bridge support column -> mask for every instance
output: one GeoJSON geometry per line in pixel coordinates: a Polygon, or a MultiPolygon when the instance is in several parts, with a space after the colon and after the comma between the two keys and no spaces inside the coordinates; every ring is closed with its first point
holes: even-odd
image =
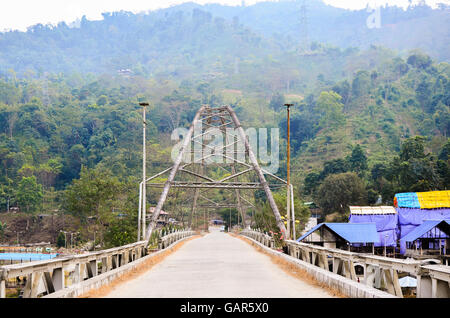
{"type": "Polygon", "coordinates": [[[24,290],[23,297],[24,298],[36,298],[37,296],[39,284],[42,278],[43,274],[42,272],[34,272],[34,273],[27,275],[27,282],[24,290]]]}
{"type": "Polygon", "coordinates": [[[417,278],[417,290],[416,297],[419,298],[431,298],[432,296],[432,283],[431,278],[427,275],[418,275],[417,278]]]}
{"type": "Polygon", "coordinates": [[[450,284],[446,281],[439,280],[435,278],[431,278],[432,284],[431,288],[431,292],[432,298],[450,298],[450,284]]]}
{"type": "Polygon", "coordinates": [[[4,280],[0,280],[0,298],[6,298],[6,281],[4,280]]]}
{"type": "Polygon", "coordinates": [[[119,255],[115,254],[111,256],[111,261],[112,269],[114,269],[118,267],[118,256],[119,255]]]}
{"type": "Polygon", "coordinates": [[[109,270],[108,263],[108,259],[109,258],[105,257],[101,259],[101,272],[102,274],[107,272],[109,270]]]}
{"type": "Polygon", "coordinates": [[[86,263],[80,263],[79,266],[79,282],[80,282],[84,281],[87,275],[87,267],[86,263]]]}
{"type": "Polygon", "coordinates": [[[417,275],[417,298],[450,298],[450,283],[435,278],[428,275],[417,275]]]}
{"type": "Polygon", "coordinates": [[[57,268],[53,270],[52,277],[52,281],[55,291],[61,290],[61,289],[65,288],[65,284],[64,269],[62,266],[61,268],[57,268]]]}
{"type": "Polygon", "coordinates": [[[44,272],[43,275],[44,280],[45,288],[48,294],[55,292],[55,289],[53,285],[52,278],[49,272],[44,272]]]}
{"type": "Polygon", "coordinates": [[[71,283],[78,283],[82,281],[83,277],[82,278],[81,264],[76,264],[74,269],[73,276],[73,282],[71,283]]]}
{"type": "Polygon", "coordinates": [[[311,255],[312,253],[311,258],[311,263],[312,265],[316,265],[316,255],[317,257],[316,253],[312,252],[311,255]]]}
{"type": "Polygon", "coordinates": [[[357,280],[354,266],[354,262],[351,260],[343,260],[344,269],[345,273],[345,277],[351,279],[355,281],[357,280]]]}
{"type": "Polygon", "coordinates": [[[328,271],[329,270],[328,267],[328,262],[327,255],[324,253],[322,253],[318,255],[319,257],[319,266],[324,269],[328,271]]]}
{"type": "Polygon", "coordinates": [[[367,286],[371,287],[375,287],[379,269],[379,268],[372,265],[367,265],[364,274],[364,282],[367,286]]]}

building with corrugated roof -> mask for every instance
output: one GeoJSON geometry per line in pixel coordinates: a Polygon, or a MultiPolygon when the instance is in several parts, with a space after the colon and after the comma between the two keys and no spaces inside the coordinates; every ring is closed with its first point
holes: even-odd
{"type": "Polygon", "coordinates": [[[321,223],[316,226],[300,237],[297,241],[322,246],[328,248],[334,248],[350,250],[367,251],[373,252],[374,243],[375,244],[379,242],[379,237],[377,233],[375,223],[321,223]]]}
{"type": "Polygon", "coordinates": [[[350,210],[349,223],[359,224],[360,223],[373,223],[376,225],[376,229],[379,239],[379,240],[375,245],[376,247],[385,246],[394,248],[397,246],[398,234],[398,217],[397,212],[393,206],[378,206],[374,207],[366,206],[350,206],[350,210]]]}
{"type": "MultiPolygon", "coordinates": [[[[419,192],[397,193],[394,198],[394,207],[384,206],[369,207],[353,206],[350,207],[349,223],[362,223],[375,222],[380,241],[374,246],[388,246],[393,252],[399,243],[406,235],[420,226],[427,220],[441,220],[450,219],[450,191],[431,191],[427,192],[419,192]]],[[[405,254],[406,250],[404,245],[400,244],[400,254],[405,254]]]]}
{"type": "Polygon", "coordinates": [[[410,256],[416,258],[429,258],[430,255],[440,256],[446,259],[450,252],[450,220],[425,220],[422,224],[418,226],[403,237],[401,238],[400,242],[401,250],[403,250],[406,256],[410,256]]]}

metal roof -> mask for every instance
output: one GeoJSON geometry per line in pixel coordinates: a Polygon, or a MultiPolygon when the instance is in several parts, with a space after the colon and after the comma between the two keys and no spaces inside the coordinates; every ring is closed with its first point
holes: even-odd
{"type": "Polygon", "coordinates": [[[367,215],[380,214],[397,214],[397,212],[393,206],[373,206],[375,207],[369,206],[350,206],[350,213],[353,214],[367,215]]]}
{"type": "Polygon", "coordinates": [[[417,279],[410,276],[406,276],[398,280],[400,285],[400,287],[417,287],[417,279]]]}
{"type": "Polygon", "coordinates": [[[450,220],[425,220],[422,224],[418,226],[402,238],[401,237],[401,241],[410,242],[412,242],[416,240],[421,237],[429,231],[436,227],[437,227],[448,235],[450,235],[450,220]]]}
{"type": "Polygon", "coordinates": [[[329,229],[337,235],[350,243],[379,243],[379,237],[377,232],[375,223],[320,223],[309,231],[300,237],[297,241],[301,241],[308,236],[323,226],[329,229]]]}

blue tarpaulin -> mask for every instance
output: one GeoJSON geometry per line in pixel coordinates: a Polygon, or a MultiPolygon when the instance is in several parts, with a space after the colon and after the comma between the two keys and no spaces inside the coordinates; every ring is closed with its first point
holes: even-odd
{"type": "Polygon", "coordinates": [[[396,207],[402,207],[417,208],[421,208],[417,193],[415,192],[412,192],[408,193],[399,193],[395,194],[394,200],[396,207]]]}
{"type": "Polygon", "coordinates": [[[350,243],[375,243],[379,242],[379,238],[377,234],[376,227],[375,223],[354,223],[356,224],[348,223],[320,223],[309,231],[296,240],[299,242],[323,226],[328,228],[339,236],[345,240],[350,243]]]}
{"type": "Polygon", "coordinates": [[[398,215],[396,214],[350,214],[349,223],[357,224],[364,223],[375,223],[379,239],[375,246],[395,246],[398,238],[398,215]]]}
{"type": "Polygon", "coordinates": [[[29,261],[44,260],[51,259],[59,255],[57,254],[50,254],[30,253],[11,253],[7,252],[9,253],[0,253],[0,260],[20,260],[29,261]]]}

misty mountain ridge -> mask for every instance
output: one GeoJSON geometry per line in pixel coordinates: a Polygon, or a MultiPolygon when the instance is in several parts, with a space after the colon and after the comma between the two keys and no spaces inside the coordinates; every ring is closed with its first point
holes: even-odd
{"type": "Polygon", "coordinates": [[[353,11],[333,7],[318,1],[308,1],[306,11],[301,9],[301,1],[263,2],[248,6],[225,6],[217,4],[200,5],[193,3],[187,3],[147,13],[136,14],[125,12],[103,13],[104,20],[90,21],[83,17],[78,24],[70,26],[63,22],[55,26],[38,24],[29,28],[27,32],[13,31],[0,33],[0,73],[6,74],[12,68],[17,74],[51,72],[115,72],[121,69],[135,68],[151,74],[171,72],[186,72],[203,68],[218,59],[233,64],[236,58],[243,59],[249,56],[273,56],[298,50],[304,39],[308,39],[308,50],[314,51],[317,42],[344,48],[357,47],[364,49],[374,45],[380,45],[403,52],[419,48],[437,60],[446,61],[450,60],[449,37],[450,23],[448,6],[443,5],[436,9],[425,6],[416,6],[406,10],[396,7],[388,7],[380,9],[381,27],[369,29],[367,19],[372,13],[365,10],[353,11]],[[307,32],[301,30],[306,24],[307,32]]]}

